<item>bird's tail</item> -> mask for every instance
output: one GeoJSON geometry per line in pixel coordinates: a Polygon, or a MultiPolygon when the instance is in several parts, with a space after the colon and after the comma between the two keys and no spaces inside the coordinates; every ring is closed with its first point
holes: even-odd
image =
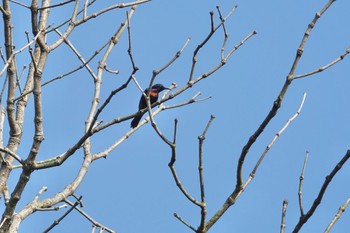
{"type": "Polygon", "coordinates": [[[132,121],[131,124],[131,128],[133,128],[137,127],[141,119],[143,114],[139,114],[141,115],[136,115],[132,121]]]}

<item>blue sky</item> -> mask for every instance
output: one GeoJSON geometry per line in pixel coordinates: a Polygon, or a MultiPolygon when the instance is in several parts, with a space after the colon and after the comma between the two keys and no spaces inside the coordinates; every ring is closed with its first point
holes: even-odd
{"type": "MultiPolygon", "coordinates": [[[[204,144],[204,169],[208,217],[212,216],[234,189],[237,161],[242,148],[266,116],[279,92],[290,69],[303,34],[316,13],[327,1],[183,1],[159,1],[155,0],[138,7],[131,21],[133,48],[135,61],[140,70],[137,74],[137,79],[143,87],[147,87],[153,70],[162,67],[182,46],[188,37],[192,39],[181,56],[173,65],[158,76],[156,81],[168,86],[174,81],[181,87],[188,79],[193,51],[206,36],[210,27],[209,11],[215,11],[215,23],[219,20],[215,7],[219,5],[224,15],[235,5],[239,6],[225,25],[230,36],[226,47],[230,49],[255,29],[258,33],[245,43],[230,59],[225,66],[213,75],[165,105],[173,105],[187,100],[200,91],[201,97],[212,96],[210,100],[163,112],[156,117],[156,122],[166,136],[171,138],[174,118],[179,119],[177,149],[178,159],[175,166],[183,184],[192,195],[199,199],[198,166],[198,138],[212,114],[216,117],[207,134],[204,144]]],[[[304,92],[308,94],[301,113],[278,140],[267,155],[251,184],[236,203],[209,232],[278,232],[280,227],[282,200],[288,199],[286,222],[286,232],[291,232],[299,218],[298,193],[299,178],[306,150],[310,151],[303,189],[304,210],[308,210],[317,194],[325,178],[350,147],[350,116],[348,91],[350,87],[349,57],[342,61],[324,72],[293,82],[277,115],[249,151],[243,171],[245,180],[265,148],[274,136],[298,109],[304,92]]],[[[94,162],[76,195],[83,195],[84,210],[101,223],[119,232],[191,232],[173,216],[174,211],[196,228],[199,224],[200,210],[186,199],[176,186],[167,165],[170,159],[170,150],[157,136],[151,126],[147,124],[136,132],[106,158],[94,162]]],[[[93,82],[85,70],[43,88],[44,125],[45,137],[39,159],[46,159],[64,152],[81,136],[92,96],[93,82]]],[[[322,17],[312,32],[297,70],[295,74],[302,74],[327,64],[345,51],[350,44],[349,17],[350,1],[336,1],[322,17]]],[[[69,39],[84,56],[89,57],[104,43],[109,39],[125,17],[126,8],[111,12],[78,28],[69,39]]],[[[346,164],[332,182],[317,211],[300,232],[322,232],[349,195],[348,179],[350,166],[346,164]]],[[[42,186],[48,186],[48,190],[42,197],[47,198],[64,188],[75,176],[82,161],[82,150],[61,166],[47,171],[37,171],[33,175],[18,210],[31,200],[42,186]]],[[[127,53],[127,34],[125,33],[107,63],[110,68],[120,70],[118,77],[107,73],[103,77],[101,100],[105,99],[114,88],[122,84],[129,75],[131,68],[127,53]]],[[[136,111],[140,93],[134,84],[129,89],[114,98],[101,116],[101,120],[107,121],[136,111]]],[[[66,45],[51,54],[44,75],[44,82],[80,65],[66,45]]],[[[219,62],[223,33],[219,31],[198,56],[198,65],[195,77],[209,70],[219,62]]],[[[98,152],[115,141],[129,130],[129,121],[114,126],[92,138],[93,152],[98,152]]],[[[20,232],[40,232],[61,215],[64,211],[36,213],[21,224],[20,232]]],[[[90,232],[91,224],[75,211],[51,232],[90,232]]],[[[23,137],[24,142],[18,153],[25,156],[31,145],[32,135],[32,113],[29,109],[23,137]]],[[[24,44],[23,30],[30,31],[29,25],[14,16],[16,38],[14,43],[24,44]]],[[[333,228],[334,233],[345,233],[350,227],[350,217],[347,210],[333,228]]],[[[71,6],[67,6],[64,11],[52,10],[50,22],[56,24],[69,16],[71,6]]],[[[14,13],[26,14],[17,6],[13,6],[14,13]]],[[[100,56],[90,65],[96,70],[100,56]]],[[[19,63],[26,63],[24,55],[17,58],[19,63]]],[[[104,7],[101,0],[94,10],[104,7]]],[[[52,42],[57,37],[50,35],[47,41],[52,42]]]]}

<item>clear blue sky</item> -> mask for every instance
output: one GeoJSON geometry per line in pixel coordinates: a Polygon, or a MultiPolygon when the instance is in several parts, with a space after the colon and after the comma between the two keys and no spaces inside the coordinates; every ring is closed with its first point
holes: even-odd
{"type": "MultiPolygon", "coordinates": [[[[166,103],[170,105],[185,101],[200,90],[203,97],[212,96],[210,100],[181,108],[163,112],[155,118],[166,137],[172,137],[173,118],[179,119],[176,169],[184,186],[194,197],[199,198],[198,167],[198,143],[197,136],[201,134],[211,114],[217,116],[208,132],[204,146],[204,165],[208,218],[214,214],[234,188],[237,160],[243,146],[265,117],[278,94],[290,69],[298,46],[308,24],[327,1],[216,1],[155,1],[139,6],[131,21],[135,61],[140,70],[136,75],[143,88],[147,86],[153,70],[162,67],[182,46],[187,38],[191,37],[190,43],[177,62],[158,77],[156,81],[168,86],[175,81],[180,87],[187,82],[193,50],[206,36],[210,28],[209,11],[215,11],[215,22],[219,22],[215,6],[219,5],[224,15],[237,3],[238,8],[225,25],[230,35],[227,47],[231,48],[253,30],[259,32],[239,49],[221,70],[177,98],[166,103]]],[[[244,175],[246,179],[260,155],[276,133],[297,110],[304,92],[308,94],[302,113],[277,141],[263,162],[253,181],[237,202],[211,230],[212,233],[235,232],[246,233],[279,231],[283,198],[289,200],[286,219],[286,232],[291,232],[299,218],[298,193],[299,177],[306,150],[311,152],[306,170],[303,193],[304,209],[308,211],[325,178],[350,147],[350,124],[349,98],[350,78],[349,57],[322,73],[295,81],[291,86],[277,115],[249,152],[244,169],[244,175]]],[[[157,136],[148,123],[104,159],[95,162],[76,194],[83,195],[84,210],[101,223],[121,233],[150,232],[191,232],[173,216],[174,211],[196,228],[200,220],[200,210],[186,199],[176,186],[167,165],[170,158],[170,150],[157,136]]],[[[83,71],[43,88],[45,138],[39,158],[44,159],[63,153],[82,134],[92,95],[92,79],[83,71]]],[[[319,21],[312,32],[297,70],[295,74],[302,74],[327,64],[345,51],[350,44],[349,16],[350,2],[340,0],[335,2],[319,21]]],[[[85,57],[90,56],[111,36],[125,16],[125,8],[109,13],[77,29],[70,39],[85,57]]],[[[300,232],[322,232],[350,193],[348,181],[350,167],[347,163],[330,185],[316,213],[300,232]]],[[[42,186],[48,186],[48,190],[42,197],[49,197],[64,188],[75,176],[82,159],[82,151],[70,158],[63,166],[47,171],[35,172],[18,209],[31,200],[42,186]]],[[[125,33],[107,64],[112,69],[120,69],[120,75],[104,74],[101,101],[130,74],[131,67],[127,55],[127,34],[125,33]]],[[[128,91],[114,98],[101,117],[106,122],[116,117],[132,113],[137,110],[139,92],[134,84],[128,91]]],[[[67,60],[72,51],[64,47],[52,53],[43,80],[49,80],[80,65],[77,59],[67,60]]],[[[197,76],[207,71],[219,61],[223,34],[220,30],[198,56],[197,76]]],[[[53,213],[38,213],[30,217],[21,224],[20,233],[40,232],[61,215],[61,211],[53,213]]],[[[129,129],[129,122],[124,122],[92,138],[93,151],[98,152],[115,141],[129,129]]],[[[90,232],[91,224],[75,211],[51,232],[90,232]]],[[[32,114],[29,110],[23,139],[29,141],[20,148],[19,154],[26,155],[32,139],[32,114]]],[[[333,233],[344,233],[350,230],[350,216],[347,210],[333,228],[333,233]]],[[[23,30],[30,31],[29,25],[14,16],[17,38],[24,39],[23,30]]],[[[64,12],[57,12],[52,8],[52,24],[57,16],[61,21],[71,14],[68,6],[64,12]]],[[[100,57],[91,66],[95,71],[100,57]]],[[[13,6],[14,11],[21,12],[18,6],[13,6]]],[[[15,44],[22,45],[24,41],[18,40],[15,44]]],[[[49,37],[48,41],[53,41],[56,37],[49,37]]]]}

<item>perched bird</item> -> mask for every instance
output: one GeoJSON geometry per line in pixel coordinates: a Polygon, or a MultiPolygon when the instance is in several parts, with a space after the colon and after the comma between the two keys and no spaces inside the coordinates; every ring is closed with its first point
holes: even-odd
{"type": "MultiPolygon", "coordinates": [[[[158,94],[162,91],[170,88],[166,88],[161,84],[156,84],[154,85],[153,85],[149,94],[150,98],[150,103],[151,105],[157,101],[158,99],[158,94]]],[[[131,123],[131,128],[136,128],[144,113],[138,113],[134,118],[131,123]]],[[[146,99],[143,94],[140,99],[138,108],[139,110],[143,109],[147,107],[146,99]]],[[[144,90],[144,92],[147,96],[149,91],[149,89],[148,88],[144,90]]]]}

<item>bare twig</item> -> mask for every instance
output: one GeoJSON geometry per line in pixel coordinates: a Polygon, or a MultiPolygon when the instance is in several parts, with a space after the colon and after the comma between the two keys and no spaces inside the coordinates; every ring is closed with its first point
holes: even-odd
{"type": "Polygon", "coordinates": [[[300,180],[299,182],[299,186],[298,197],[299,203],[300,215],[302,216],[304,215],[302,199],[302,187],[304,178],[304,174],[309,155],[309,151],[306,151],[306,153],[304,161],[303,166],[299,180],[300,180]]]}
{"type": "Polygon", "coordinates": [[[326,191],[328,186],[334,177],[350,157],[350,150],[348,150],[344,156],[336,165],[331,172],[326,178],[320,190],[318,195],[315,199],[312,205],[307,213],[299,218],[299,220],[295,227],[293,231],[293,233],[298,233],[301,228],[315,212],[318,206],[321,202],[324,195],[326,191]]]}
{"type": "Polygon", "coordinates": [[[193,231],[196,232],[196,229],[192,226],[189,224],[176,213],[174,213],[174,217],[176,218],[185,225],[193,231]]]}
{"type": "Polygon", "coordinates": [[[173,143],[167,145],[171,146],[170,147],[172,151],[172,155],[170,161],[168,165],[170,169],[173,176],[175,182],[178,187],[185,197],[191,202],[196,205],[200,207],[204,204],[203,203],[198,201],[193,197],[189,194],[182,184],[177,174],[174,164],[176,160],[176,141],[177,127],[178,121],[179,120],[175,119],[174,136],[173,143]]]}
{"type": "MultiPolygon", "coordinates": [[[[250,177],[253,178],[256,172],[262,161],[268,152],[280,136],[287,128],[294,119],[299,116],[300,113],[304,104],[307,95],[306,91],[303,95],[303,97],[300,105],[298,110],[297,111],[287,122],[277,134],[276,132],[276,134],[263,153],[259,159],[259,160],[252,171],[250,177]]],[[[247,186],[249,179],[248,180],[244,186],[243,187],[245,188],[247,186]]]]}
{"type": "Polygon", "coordinates": [[[292,77],[294,78],[292,79],[296,79],[306,77],[314,74],[319,73],[331,67],[336,64],[340,61],[344,59],[350,52],[350,48],[349,47],[346,51],[334,60],[332,61],[328,64],[324,66],[310,72],[303,74],[292,77]]]}
{"type": "Polygon", "coordinates": [[[24,162],[22,158],[18,155],[14,153],[7,148],[1,148],[0,146],[0,151],[5,153],[9,155],[19,162],[21,165],[24,165],[24,162]]]}
{"type": "MultiPolygon", "coordinates": [[[[65,212],[61,217],[53,222],[48,228],[43,231],[43,233],[46,233],[50,231],[62,221],[68,214],[72,212],[77,205],[79,205],[79,201],[77,201],[73,204],[75,205],[72,205],[70,209],[65,212]]],[[[81,196],[80,199],[82,198],[81,196]]]]}
{"type": "Polygon", "coordinates": [[[236,178],[236,187],[233,193],[238,194],[242,188],[243,181],[242,174],[243,165],[248,152],[250,148],[255,142],[259,137],[266,127],[274,117],[277,113],[282,104],[285,95],[289,87],[293,80],[294,74],[300,59],[303,53],[304,48],[311,32],[318,20],[334,1],[335,0],[329,0],[326,4],[319,12],[317,12],[314,18],[310,23],[304,34],[296,53],[296,56],[291,66],[291,68],[288,74],[284,84],[281,90],[273,104],[271,109],[256,131],[250,136],[247,142],[243,148],[239,157],[237,168],[236,178]]]}
{"type": "MultiPolygon", "coordinates": [[[[222,23],[224,35],[224,39],[223,44],[221,48],[221,60],[225,59],[224,58],[224,56],[226,45],[228,38],[229,35],[228,35],[225,24],[224,25],[225,19],[223,17],[219,6],[217,6],[217,10],[219,14],[219,17],[222,23]]],[[[236,8],[237,8],[237,6],[233,7],[236,8]]]]}
{"type": "Polygon", "coordinates": [[[30,9],[30,6],[28,6],[20,2],[13,0],[9,0],[9,2],[12,2],[16,4],[26,8],[29,9],[30,9]]]}
{"type": "Polygon", "coordinates": [[[224,23],[231,15],[237,7],[235,5],[231,10],[226,16],[225,18],[222,18],[220,23],[215,27],[213,21],[213,12],[210,13],[211,22],[211,26],[210,31],[207,36],[197,47],[194,51],[193,53],[192,60],[192,64],[188,81],[191,82],[193,79],[196,65],[197,61],[197,56],[199,52],[206,44],[215,33],[217,30],[217,29],[221,27],[224,23]]]}
{"type": "Polygon", "coordinates": [[[68,1],[58,3],[56,4],[44,7],[38,8],[38,10],[43,10],[48,8],[52,8],[50,9],[57,7],[65,5],[75,1],[76,0],[66,0],[68,1]]]}
{"type": "Polygon", "coordinates": [[[205,226],[207,210],[206,208],[205,191],[204,181],[203,168],[203,145],[206,135],[207,132],[212,122],[215,118],[215,116],[211,115],[210,119],[207,124],[203,132],[199,137],[198,135],[199,145],[199,163],[198,167],[199,179],[201,198],[201,201],[202,205],[200,206],[201,210],[201,219],[199,228],[199,232],[205,232],[205,226]]]}
{"type": "Polygon", "coordinates": [[[304,93],[301,103],[297,111],[287,122],[282,128],[275,136],[266,148],[259,159],[244,185],[236,186],[236,187],[232,193],[226,200],[222,206],[216,213],[208,222],[207,225],[207,229],[214,225],[217,220],[226,212],[231,205],[233,205],[254,178],[256,172],[264,158],[270,149],[278,138],[286,129],[295,118],[299,115],[304,103],[306,97],[306,93],[304,93]]]}
{"type": "Polygon", "coordinates": [[[64,41],[68,46],[74,53],[78,58],[87,70],[91,76],[96,82],[97,78],[95,74],[92,70],[89,65],[82,56],[79,52],[74,46],[68,39],[63,37],[62,33],[55,29],[55,32],[60,36],[64,38],[64,41]]]}
{"type": "Polygon", "coordinates": [[[12,60],[15,56],[16,54],[20,53],[27,48],[31,46],[30,45],[34,43],[41,34],[41,31],[39,31],[32,40],[21,48],[13,52],[9,58],[7,60],[4,66],[0,72],[0,77],[2,76],[4,72],[7,68],[12,60]]]}
{"type": "Polygon", "coordinates": [[[127,12],[127,22],[128,38],[128,53],[132,66],[134,71],[138,70],[137,66],[135,64],[132,52],[132,37],[131,32],[130,21],[129,12],[127,12]]]}
{"type": "Polygon", "coordinates": [[[34,200],[34,201],[38,201],[38,200],[40,196],[41,195],[43,195],[41,194],[47,191],[47,187],[45,186],[43,187],[42,187],[35,197],[34,200]]]}
{"type": "Polygon", "coordinates": [[[106,231],[106,232],[115,233],[117,232],[101,224],[88,215],[88,214],[81,209],[77,207],[76,203],[80,201],[79,200],[74,203],[74,204],[68,200],[67,199],[63,200],[69,205],[76,210],[84,217],[89,221],[95,226],[106,231]]]}
{"type": "Polygon", "coordinates": [[[80,20],[74,21],[73,22],[74,25],[77,26],[86,22],[87,21],[97,17],[100,15],[112,10],[119,8],[122,8],[135,6],[146,3],[152,1],[150,0],[137,0],[137,1],[126,3],[118,3],[114,5],[107,7],[99,11],[89,15],[80,20]]]}
{"type": "MultiPolygon", "coordinates": [[[[148,100],[147,103],[147,107],[149,114],[149,118],[151,122],[152,126],[158,135],[167,145],[172,146],[172,142],[165,137],[160,130],[155,121],[153,115],[151,108],[150,102],[148,100]]],[[[168,93],[171,89],[175,88],[175,86],[173,85],[168,89],[170,90],[165,91],[162,98],[164,98],[168,93]]],[[[163,105],[158,106],[161,108],[162,106],[163,105]]]]}
{"type": "Polygon", "coordinates": [[[338,221],[342,214],[345,210],[349,204],[350,202],[350,198],[348,198],[344,204],[340,207],[339,208],[338,212],[337,213],[329,224],[324,232],[325,233],[329,233],[331,229],[337,221],[338,221]]]}
{"type": "Polygon", "coordinates": [[[287,211],[288,200],[284,199],[286,200],[283,200],[282,214],[281,223],[280,233],[284,233],[285,231],[286,224],[285,223],[286,209],[287,211]]]}

